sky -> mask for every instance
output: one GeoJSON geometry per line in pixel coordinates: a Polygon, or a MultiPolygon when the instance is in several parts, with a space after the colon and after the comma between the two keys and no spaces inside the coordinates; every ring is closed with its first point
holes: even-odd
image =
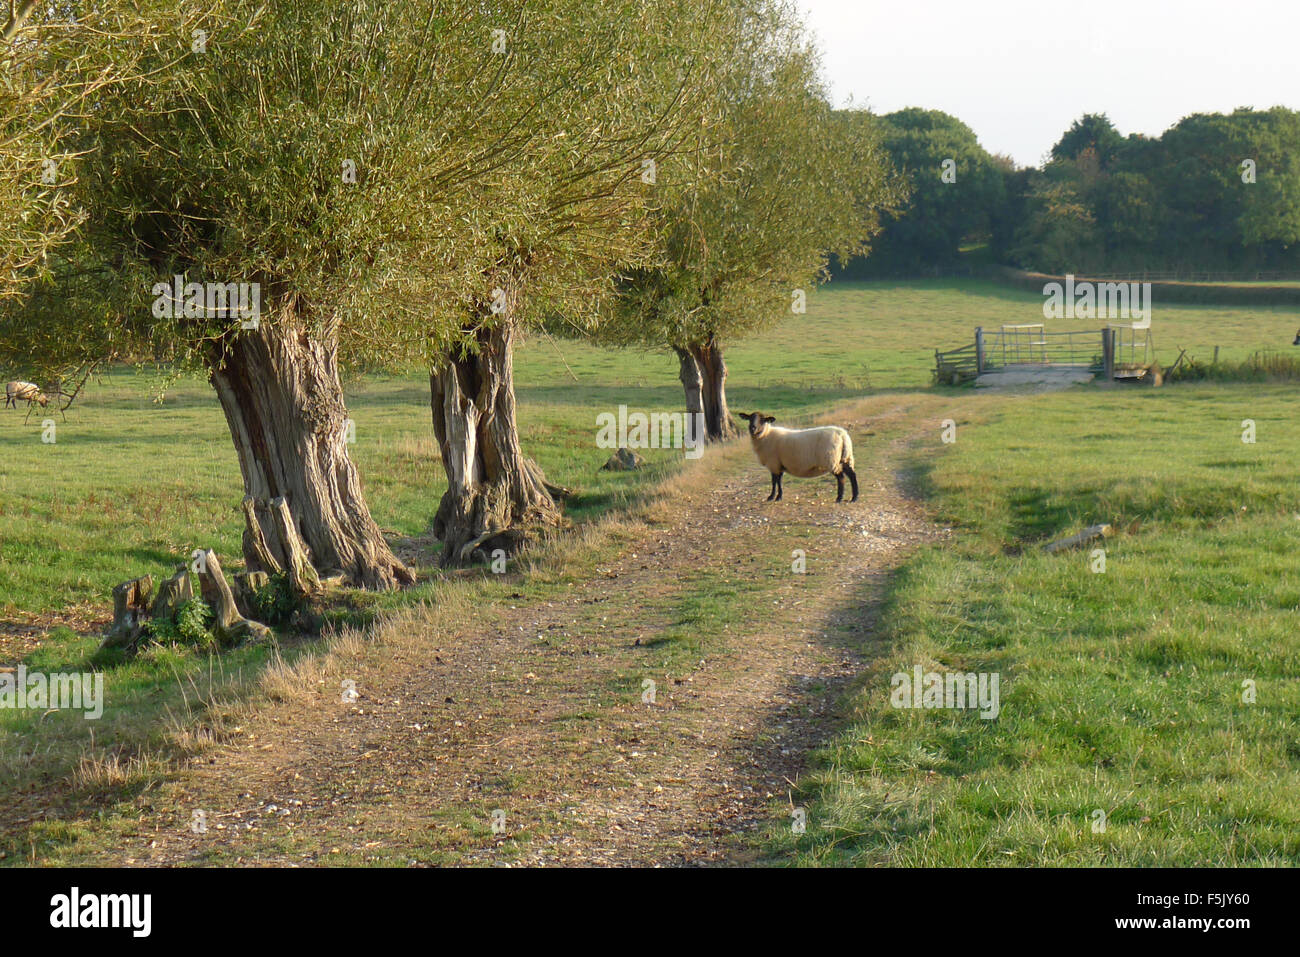
{"type": "Polygon", "coordinates": [[[910,105],[942,110],[966,122],[989,152],[1009,154],[1021,165],[1038,165],[1074,119],[1086,112],[1105,112],[1122,134],[1137,132],[1157,136],[1190,112],[1229,112],[1239,106],[1300,108],[1300,0],[961,0],[798,0],[822,50],[824,71],[837,107],[852,103],[884,114],[910,105]]]}

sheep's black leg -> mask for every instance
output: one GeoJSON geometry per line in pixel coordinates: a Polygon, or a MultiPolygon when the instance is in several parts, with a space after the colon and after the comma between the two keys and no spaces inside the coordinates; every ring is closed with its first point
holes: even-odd
{"type": "Polygon", "coordinates": [[[772,501],[776,496],[777,492],[778,478],[777,474],[773,473],[771,475],[771,491],[766,501],[772,501]]]}
{"type": "Polygon", "coordinates": [[[843,471],[835,475],[837,482],[837,495],[836,502],[842,502],[844,494],[844,476],[843,471]]]}
{"type": "Polygon", "coordinates": [[[776,474],[775,478],[776,492],[776,500],[778,501],[782,500],[783,494],[783,485],[782,481],[784,472],[776,474]]]}
{"type": "MultiPolygon", "coordinates": [[[[852,467],[845,465],[842,470],[848,477],[851,483],[852,491],[851,501],[857,501],[859,492],[858,482],[855,471],[852,467]]],[[[841,492],[842,490],[842,478],[841,480],[841,492]]]]}

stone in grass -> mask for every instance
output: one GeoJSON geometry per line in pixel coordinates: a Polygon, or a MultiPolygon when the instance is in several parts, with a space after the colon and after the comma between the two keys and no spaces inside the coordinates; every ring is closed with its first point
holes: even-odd
{"type": "Polygon", "coordinates": [[[624,471],[640,469],[645,463],[644,458],[637,453],[625,448],[619,448],[599,470],[624,471]]]}

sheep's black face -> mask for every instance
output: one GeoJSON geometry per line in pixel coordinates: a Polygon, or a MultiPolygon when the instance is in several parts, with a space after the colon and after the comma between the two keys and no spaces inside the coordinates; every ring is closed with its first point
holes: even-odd
{"type": "Polygon", "coordinates": [[[774,417],[766,416],[760,412],[756,412],[751,414],[744,413],[740,413],[741,418],[748,421],[749,425],[749,434],[753,437],[761,437],[763,433],[767,431],[769,425],[775,421],[774,417]]]}

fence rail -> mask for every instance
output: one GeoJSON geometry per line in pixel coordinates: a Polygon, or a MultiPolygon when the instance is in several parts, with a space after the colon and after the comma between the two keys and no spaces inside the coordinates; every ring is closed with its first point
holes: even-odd
{"type": "Polygon", "coordinates": [[[1020,365],[1041,365],[1087,369],[1112,375],[1115,367],[1118,337],[1116,328],[1084,331],[1046,332],[1041,324],[1026,324],[986,333],[980,326],[975,329],[975,342],[950,350],[935,350],[935,380],[954,385],[976,378],[983,373],[1020,365]]]}
{"type": "Polygon", "coordinates": [[[1035,364],[1102,369],[1104,362],[1104,349],[1103,336],[1100,330],[1087,331],[1045,332],[1039,329],[1006,332],[977,333],[977,349],[981,337],[983,341],[983,362],[981,371],[1022,364],[1035,364]]]}
{"type": "Polygon", "coordinates": [[[955,349],[946,351],[935,350],[935,376],[937,381],[955,385],[967,380],[973,379],[980,373],[979,360],[976,342],[955,349]]]}

